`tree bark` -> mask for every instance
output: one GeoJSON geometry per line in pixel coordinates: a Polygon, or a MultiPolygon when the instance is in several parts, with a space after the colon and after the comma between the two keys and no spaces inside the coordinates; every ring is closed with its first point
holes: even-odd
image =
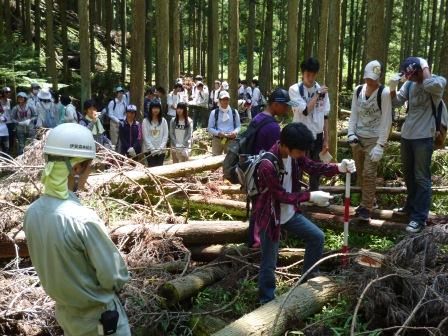
{"type": "Polygon", "coordinates": [[[153,31],[154,21],[152,13],[153,13],[153,0],[147,0],[147,5],[146,32],[145,55],[146,77],[146,81],[152,86],[153,69],[152,65],[153,59],[153,31]]]}
{"type": "Polygon", "coordinates": [[[217,0],[209,0],[208,4],[209,8],[208,29],[209,33],[208,40],[209,49],[208,64],[208,85],[210,89],[213,87],[213,81],[219,78],[219,62],[220,58],[219,49],[220,34],[219,27],[219,4],[217,0]]]}
{"type": "Polygon", "coordinates": [[[325,84],[326,78],[327,48],[328,26],[329,4],[330,0],[322,0],[321,6],[320,23],[318,47],[317,57],[320,63],[321,68],[318,74],[318,81],[325,84]]]}
{"type": "Polygon", "coordinates": [[[53,4],[53,0],[46,0],[46,43],[47,65],[47,76],[51,77],[52,85],[53,90],[58,91],[58,83],[56,63],[56,54],[54,38],[53,12],[54,12],[53,4]]]}
{"type": "Polygon", "coordinates": [[[385,31],[384,36],[385,34],[384,47],[384,53],[385,57],[384,64],[384,73],[386,73],[389,59],[389,44],[391,37],[392,30],[393,12],[394,4],[394,0],[387,0],[386,14],[385,23],[385,31]]]}
{"type": "Polygon", "coordinates": [[[300,0],[299,3],[298,19],[297,36],[297,70],[295,78],[295,82],[298,82],[300,70],[300,65],[302,57],[301,51],[302,45],[302,38],[301,40],[302,31],[303,3],[304,0],[300,0]]]}
{"type": "Polygon", "coordinates": [[[247,35],[246,39],[247,47],[247,64],[246,79],[249,86],[254,77],[254,52],[255,38],[256,16],[256,0],[248,0],[249,12],[247,26],[247,35]]]}
{"type": "Polygon", "coordinates": [[[378,60],[383,63],[385,62],[384,47],[384,42],[385,38],[384,31],[384,18],[385,0],[367,0],[367,30],[368,34],[366,42],[366,59],[364,60],[364,64],[373,60],[378,60]]]}
{"type": "Polygon", "coordinates": [[[156,24],[157,42],[156,46],[157,52],[156,83],[160,86],[169,92],[169,2],[167,1],[158,0],[156,3],[156,24]]]}
{"type": "Polygon", "coordinates": [[[89,0],[78,0],[78,8],[79,28],[80,26],[79,35],[80,52],[80,56],[81,92],[81,106],[87,100],[91,98],[90,60],[89,29],[89,0]]]}
{"type": "Polygon", "coordinates": [[[96,57],[95,38],[96,34],[95,33],[95,26],[94,28],[96,12],[95,11],[95,2],[91,0],[88,1],[90,1],[89,8],[89,30],[90,52],[90,70],[93,74],[94,73],[96,69],[96,57]]]}
{"type": "Polygon", "coordinates": [[[4,39],[5,35],[5,30],[4,13],[4,9],[3,2],[0,1],[0,41],[1,43],[4,39]]]}
{"type": "Polygon", "coordinates": [[[210,266],[194,271],[188,275],[171,280],[162,285],[159,291],[159,295],[165,298],[167,306],[171,306],[177,303],[193,296],[206,287],[224,278],[228,272],[228,268],[224,266],[210,266]]]}
{"type": "Polygon", "coordinates": [[[339,105],[339,99],[338,95],[339,85],[339,62],[340,30],[340,12],[341,10],[340,1],[330,1],[329,13],[329,32],[328,37],[331,42],[328,47],[328,55],[331,55],[328,60],[328,75],[326,79],[330,94],[330,102],[331,110],[328,121],[329,141],[330,152],[335,158],[337,154],[337,128],[339,105]]]}
{"type": "Polygon", "coordinates": [[[145,41],[146,19],[146,1],[142,0],[132,0],[132,23],[131,46],[131,52],[130,93],[133,102],[137,107],[137,119],[141,119],[143,115],[144,78],[144,71],[145,49],[144,43],[141,41],[145,41]]]}
{"type": "Polygon", "coordinates": [[[11,17],[11,11],[10,0],[4,0],[3,3],[4,24],[5,39],[6,41],[10,41],[12,36],[11,17]]]}
{"type": "Polygon", "coordinates": [[[292,85],[296,82],[297,72],[297,45],[298,23],[298,0],[288,0],[288,13],[287,30],[286,57],[285,86],[288,87],[292,85]]]}
{"type": "MultiPolygon", "coordinates": [[[[340,68],[339,77],[339,92],[343,91],[342,90],[343,84],[343,72],[344,66],[345,44],[346,29],[347,21],[347,9],[348,5],[347,2],[349,0],[342,0],[342,10],[341,35],[340,43],[339,70],[340,68]]],[[[328,41],[328,36],[327,38],[327,43],[328,41]]]]}
{"type": "MultiPolygon", "coordinates": [[[[35,47],[35,53],[38,59],[39,60],[40,60],[41,40],[41,10],[40,6],[41,2],[40,0],[35,0],[34,5],[34,9],[35,29],[34,39],[35,47]]],[[[40,62],[38,62],[39,64],[39,69],[40,67],[40,62]]]]}
{"type": "MultiPolygon", "coordinates": [[[[32,33],[31,14],[31,0],[25,0],[24,10],[25,16],[24,20],[25,20],[24,24],[25,38],[26,42],[30,45],[32,44],[32,33]]],[[[0,34],[2,34],[1,30],[0,34]]]]}
{"type": "Polygon", "coordinates": [[[179,10],[179,0],[170,0],[170,15],[171,17],[170,24],[171,22],[170,31],[170,83],[174,83],[176,79],[180,77],[180,56],[179,58],[180,50],[180,44],[179,23],[180,19],[179,10]]]}
{"type": "Polygon", "coordinates": [[[443,38],[445,30],[444,29],[444,24],[443,24],[445,16],[445,9],[448,5],[448,1],[442,1],[439,10],[439,15],[437,27],[437,31],[436,46],[435,50],[433,72],[435,73],[439,73],[440,65],[440,61],[445,59],[443,58],[444,54],[443,52],[441,56],[441,49],[443,42],[443,38]]]}
{"type": "Polygon", "coordinates": [[[434,53],[435,48],[434,43],[435,45],[436,31],[436,23],[438,10],[437,6],[438,2],[437,0],[433,0],[431,21],[430,32],[430,33],[428,56],[428,62],[430,67],[433,65],[434,53]]]}
{"type": "Polygon", "coordinates": [[[235,321],[212,335],[217,336],[250,335],[254,336],[261,335],[283,335],[288,327],[288,322],[292,319],[295,321],[303,321],[310,316],[320,311],[325,304],[337,296],[340,290],[340,286],[330,278],[324,277],[318,277],[310,280],[306,283],[296,287],[289,292],[277,297],[277,298],[235,321]]]}
{"type": "MultiPolygon", "coordinates": [[[[446,57],[446,50],[448,50],[448,1],[445,7],[445,18],[444,33],[443,38],[442,47],[440,51],[440,61],[439,66],[440,70],[440,74],[446,78],[448,78],[448,61],[447,63],[445,59],[446,57]]],[[[448,102],[448,91],[447,87],[445,87],[444,100],[448,102]]]]}
{"type": "Polygon", "coordinates": [[[260,86],[262,94],[266,95],[266,93],[271,91],[272,87],[272,56],[273,34],[273,0],[266,0],[266,15],[265,20],[263,48],[262,62],[262,66],[260,72],[260,86]]]}
{"type": "Polygon", "coordinates": [[[357,17],[358,3],[355,8],[355,0],[350,0],[350,13],[349,34],[349,38],[348,61],[348,66],[346,84],[346,88],[349,92],[353,89],[354,69],[354,57],[356,53],[356,36],[354,36],[353,32],[356,26],[357,17]]]}
{"type": "Polygon", "coordinates": [[[238,93],[239,65],[239,0],[229,0],[228,15],[229,28],[228,29],[229,34],[228,38],[229,44],[229,59],[228,76],[230,99],[230,105],[235,107],[238,106],[238,93]]]}
{"type": "Polygon", "coordinates": [[[63,59],[63,79],[64,83],[68,83],[69,81],[68,57],[68,46],[67,23],[67,2],[63,0],[59,0],[61,27],[62,51],[63,59]]]}
{"type": "Polygon", "coordinates": [[[106,26],[105,24],[106,32],[105,30],[106,39],[105,43],[107,58],[107,70],[108,72],[112,72],[112,39],[110,35],[112,30],[113,13],[112,0],[104,0],[105,20],[106,26]]]}
{"type": "MultiPolygon", "coordinates": [[[[126,0],[121,0],[121,17],[120,15],[121,22],[121,79],[122,83],[126,83],[127,69],[127,14],[127,7],[126,0]]],[[[144,45],[147,46],[147,45],[151,46],[150,39],[145,39],[144,45]]],[[[145,21],[145,27],[146,29],[148,24],[145,21]]]]}

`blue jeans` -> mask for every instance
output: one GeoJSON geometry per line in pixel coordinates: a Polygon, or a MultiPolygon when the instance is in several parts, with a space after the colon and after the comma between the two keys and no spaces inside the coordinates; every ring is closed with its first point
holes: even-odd
{"type": "MultiPolygon", "coordinates": [[[[281,226],[288,232],[295,235],[306,243],[306,247],[302,275],[313,266],[322,256],[324,243],[324,233],[314,224],[300,213],[296,213],[291,219],[281,226]]],[[[260,234],[262,255],[261,260],[258,283],[260,298],[260,302],[265,303],[271,301],[275,297],[274,293],[276,288],[275,281],[275,271],[277,264],[279,246],[279,242],[273,242],[267,234],[266,230],[262,230],[260,234]]],[[[316,267],[312,272],[319,271],[316,267]]]]}
{"type": "Polygon", "coordinates": [[[252,119],[255,118],[256,115],[260,113],[261,109],[261,106],[259,105],[255,106],[252,106],[251,109],[251,117],[252,119]]]}
{"type": "Polygon", "coordinates": [[[410,220],[415,221],[421,224],[425,223],[428,217],[431,201],[432,192],[431,173],[431,161],[433,150],[433,138],[425,138],[423,139],[401,139],[401,157],[405,182],[407,189],[407,200],[404,208],[410,215],[410,220]]]}

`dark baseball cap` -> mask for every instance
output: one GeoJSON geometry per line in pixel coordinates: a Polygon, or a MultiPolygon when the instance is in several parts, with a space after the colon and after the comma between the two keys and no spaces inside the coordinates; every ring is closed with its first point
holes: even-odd
{"type": "Polygon", "coordinates": [[[400,68],[400,72],[407,76],[411,75],[416,72],[416,71],[421,70],[420,59],[417,57],[408,57],[401,63],[400,68]]]}
{"type": "Polygon", "coordinates": [[[286,104],[290,106],[297,106],[297,103],[291,101],[288,91],[282,88],[276,88],[270,95],[268,101],[270,103],[275,103],[273,102],[286,104]]]}

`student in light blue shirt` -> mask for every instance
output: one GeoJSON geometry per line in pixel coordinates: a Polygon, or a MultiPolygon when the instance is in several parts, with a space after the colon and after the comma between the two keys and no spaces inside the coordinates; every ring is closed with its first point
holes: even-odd
{"type": "Polygon", "coordinates": [[[229,139],[235,139],[239,132],[241,125],[239,113],[234,109],[229,106],[230,94],[226,91],[221,91],[219,95],[219,106],[216,110],[211,111],[208,124],[208,132],[213,136],[212,143],[212,151],[213,155],[221,155],[223,152],[227,154],[227,147],[229,139]]]}

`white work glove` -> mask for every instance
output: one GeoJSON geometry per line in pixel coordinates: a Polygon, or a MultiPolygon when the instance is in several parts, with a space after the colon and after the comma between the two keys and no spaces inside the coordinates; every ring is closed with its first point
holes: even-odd
{"type": "Polygon", "coordinates": [[[389,79],[388,85],[390,89],[390,91],[396,91],[399,83],[403,76],[399,73],[398,73],[394,75],[389,79]]]}
{"type": "Polygon", "coordinates": [[[128,155],[131,157],[135,157],[137,155],[135,149],[132,147],[130,147],[127,151],[128,155]]]}
{"type": "Polygon", "coordinates": [[[344,159],[340,162],[342,163],[337,164],[340,173],[352,173],[356,172],[356,170],[355,161],[350,159],[344,159]]]}
{"type": "Polygon", "coordinates": [[[426,68],[430,69],[429,68],[428,62],[424,59],[420,57],[417,58],[420,60],[420,66],[422,70],[426,68]]]}
{"type": "Polygon", "coordinates": [[[354,134],[350,134],[348,137],[348,142],[351,147],[355,147],[359,142],[359,141],[358,137],[354,134]]]}
{"type": "Polygon", "coordinates": [[[329,201],[334,198],[333,197],[330,193],[322,191],[314,191],[310,192],[310,197],[309,201],[317,205],[318,206],[324,207],[329,205],[329,201]]]}
{"type": "Polygon", "coordinates": [[[371,151],[370,153],[370,157],[371,161],[376,162],[380,161],[383,155],[384,151],[383,147],[381,145],[377,144],[371,151]]]}

